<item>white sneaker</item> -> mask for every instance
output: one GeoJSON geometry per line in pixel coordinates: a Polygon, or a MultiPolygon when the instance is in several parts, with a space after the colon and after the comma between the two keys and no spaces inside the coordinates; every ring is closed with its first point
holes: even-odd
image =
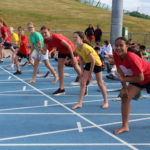
{"type": "Polygon", "coordinates": [[[65,77],[69,77],[71,75],[68,73],[64,73],[64,75],[65,77]]]}
{"type": "Polygon", "coordinates": [[[93,80],[89,82],[91,83],[89,84],[93,85],[97,84],[97,80],[93,80]]]}
{"type": "Polygon", "coordinates": [[[117,97],[112,100],[114,101],[121,101],[121,97],[117,97]]]}
{"type": "Polygon", "coordinates": [[[80,84],[80,82],[71,82],[70,85],[75,86],[79,86],[80,84]]]}
{"type": "Polygon", "coordinates": [[[39,77],[43,77],[43,74],[38,73],[36,76],[39,77]]]}

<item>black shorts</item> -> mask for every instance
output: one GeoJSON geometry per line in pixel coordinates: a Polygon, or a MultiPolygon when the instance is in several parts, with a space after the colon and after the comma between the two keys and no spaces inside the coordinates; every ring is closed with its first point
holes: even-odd
{"type": "Polygon", "coordinates": [[[29,54],[23,54],[19,52],[18,51],[16,55],[20,57],[21,58],[25,58],[29,60],[29,54]]]}
{"type": "MultiPolygon", "coordinates": [[[[64,54],[60,52],[58,52],[58,58],[67,58],[65,57],[71,58],[71,55],[69,54],[64,54]]],[[[75,53],[73,53],[74,55],[75,57],[75,53]]]]}
{"type": "MultiPolygon", "coordinates": [[[[96,73],[98,73],[102,71],[102,67],[100,66],[96,66],[95,64],[93,72],[96,73]]],[[[91,63],[86,63],[84,69],[85,70],[89,71],[90,69],[91,63]]]]}
{"type": "Polygon", "coordinates": [[[0,37],[0,43],[4,42],[3,41],[2,37],[0,37]]]}
{"type": "Polygon", "coordinates": [[[101,39],[99,38],[95,38],[95,42],[101,42],[101,39]]]}
{"type": "Polygon", "coordinates": [[[3,45],[5,49],[10,49],[12,47],[12,43],[8,42],[4,42],[4,44],[3,45]]]}
{"type": "Polygon", "coordinates": [[[150,93],[150,81],[149,83],[142,85],[141,85],[137,83],[130,83],[130,84],[140,88],[142,89],[146,89],[147,93],[150,93]]]}

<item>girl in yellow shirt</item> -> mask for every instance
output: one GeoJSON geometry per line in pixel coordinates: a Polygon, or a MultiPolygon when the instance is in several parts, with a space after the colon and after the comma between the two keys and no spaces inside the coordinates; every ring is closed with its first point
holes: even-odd
{"type": "Polygon", "coordinates": [[[98,55],[92,47],[87,44],[85,43],[87,43],[84,39],[84,33],[80,31],[78,31],[73,33],[73,39],[75,46],[76,44],[76,49],[75,49],[80,58],[80,64],[82,72],[82,73],[80,76],[80,94],[78,102],[75,106],[72,107],[72,109],[81,108],[82,106],[83,97],[84,97],[86,90],[88,81],[90,81],[92,77],[92,72],[94,72],[96,76],[97,83],[99,87],[100,88],[104,99],[104,103],[102,106],[102,108],[107,108],[109,107],[107,95],[106,88],[103,80],[102,79],[102,67],[101,69],[102,63],[98,55]]]}

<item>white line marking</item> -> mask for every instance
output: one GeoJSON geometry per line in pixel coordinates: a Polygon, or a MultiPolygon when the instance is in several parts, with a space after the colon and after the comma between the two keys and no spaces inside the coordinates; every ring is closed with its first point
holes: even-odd
{"type": "Polygon", "coordinates": [[[38,105],[40,106],[34,106],[24,107],[14,108],[0,109],[0,113],[1,111],[5,111],[18,110],[29,109],[38,108],[45,107],[42,105],[38,105]]]}
{"type": "Polygon", "coordinates": [[[83,132],[82,126],[80,122],[77,122],[78,131],[81,132],[83,132]]]}
{"type": "MultiPolygon", "coordinates": [[[[47,144],[43,143],[31,143],[17,144],[13,144],[9,143],[7,144],[0,144],[1,147],[5,146],[6,147],[11,147],[9,146],[16,147],[22,147],[26,146],[31,147],[36,147],[41,146],[39,147],[43,146],[41,147],[50,146],[58,146],[56,147],[63,146],[125,146],[124,144],[120,143],[45,143],[47,144]]],[[[150,143],[129,143],[130,145],[137,146],[150,146],[150,143]]]]}
{"type": "Polygon", "coordinates": [[[26,91],[26,86],[23,86],[22,91],[26,91]]]}
{"type": "Polygon", "coordinates": [[[48,105],[48,100],[45,100],[44,102],[44,106],[47,107],[48,105]]]}
{"type": "Polygon", "coordinates": [[[9,76],[8,79],[9,80],[13,77],[11,76],[9,76]]]}
{"type": "MultiPolygon", "coordinates": [[[[61,116],[65,115],[63,116],[67,115],[65,116],[73,115],[75,114],[69,113],[7,113],[3,112],[5,113],[0,113],[0,115],[63,115],[61,116]]],[[[97,114],[93,113],[80,113],[78,114],[82,115],[86,116],[84,115],[89,116],[96,116],[94,115],[99,116],[121,116],[121,114],[120,113],[116,114],[102,113],[97,114]]],[[[150,116],[150,114],[130,114],[130,116],[150,116]]],[[[44,104],[44,107],[50,106],[48,104],[44,104]]],[[[33,108],[38,108],[42,106],[37,107],[39,106],[35,107],[30,107],[30,109],[33,108]]],[[[148,119],[150,118],[145,118],[148,119]]]]}
{"type": "MultiPolygon", "coordinates": [[[[4,141],[18,139],[32,137],[37,136],[48,135],[60,133],[74,131],[78,130],[78,128],[72,128],[74,129],[70,129],[62,130],[54,131],[39,133],[35,134],[25,135],[15,137],[1,138],[0,141],[4,141]]],[[[110,123],[98,125],[100,127],[113,125],[117,124],[121,124],[121,122],[113,122],[115,123],[110,123]]],[[[145,118],[143,119],[139,119],[131,120],[128,122],[136,122],[138,120],[138,121],[142,121],[145,120],[150,119],[150,118],[145,118]]],[[[83,127],[83,129],[86,129],[95,128],[95,126],[86,126],[88,127],[83,127]]]]}
{"type": "Polygon", "coordinates": [[[9,144],[0,144],[0,146],[11,147],[9,146],[16,147],[21,147],[28,146],[32,147],[37,146],[35,147],[41,146],[39,147],[44,146],[58,146],[56,147],[63,146],[126,146],[124,144],[118,143],[83,143],[85,144],[81,143],[55,143],[49,144],[45,143],[47,144],[43,143],[31,143],[17,144],[13,144],[7,143],[9,144]]]}
{"type": "Polygon", "coordinates": [[[16,96],[14,97],[18,96],[22,97],[23,96],[28,96],[31,97],[29,96],[38,97],[40,96],[43,97],[43,95],[35,94],[37,95],[33,94],[6,94],[8,95],[4,94],[0,94],[0,96],[6,96],[4,97],[11,96],[16,96]]]}
{"type": "Polygon", "coordinates": [[[58,104],[67,110],[71,112],[80,118],[87,122],[91,124],[108,135],[124,144],[129,147],[133,150],[137,150],[137,148],[129,144],[125,141],[121,139],[115,135],[104,129],[105,128],[100,127],[96,124],[90,120],[81,115],[73,110],[69,108],[55,99],[46,94],[35,87],[26,82],[18,77],[14,75],[8,71],[1,67],[0,68],[17,79],[22,82],[29,86],[30,87],[34,89],[49,99],[58,104]]]}
{"type": "Polygon", "coordinates": [[[0,82],[2,84],[3,83],[8,84],[12,84],[21,83],[19,82],[15,82],[11,81],[13,82],[9,81],[3,81],[5,82],[0,82]]]}
{"type": "MultiPolygon", "coordinates": [[[[28,109],[36,108],[41,107],[43,107],[43,105],[39,105],[41,106],[34,106],[24,107],[14,108],[0,109],[0,111],[4,111],[15,110],[28,109]]],[[[59,106],[58,104],[50,104],[52,105],[48,105],[48,107],[59,106]]],[[[69,103],[62,103],[65,105],[72,104],[76,104],[76,102],[73,102],[69,103]]],[[[82,103],[90,103],[93,101],[85,101],[82,103]]],[[[102,100],[94,100],[95,102],[98,101],[104,101],[102,100]]]]}

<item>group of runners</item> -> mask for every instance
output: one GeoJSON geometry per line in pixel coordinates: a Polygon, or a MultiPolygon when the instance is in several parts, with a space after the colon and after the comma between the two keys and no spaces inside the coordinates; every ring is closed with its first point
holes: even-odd
{"type": "MultiPolygon", "coordinates": [[[[95,73],[97,83],[100,89],[104,99],[104,103],[101,107],[104,109],[109,108],[109,105],[106,87],[102,77],[102,61],[99,56],[95,49],[85,40],[84,36],[84,32],[80,31],[75,31],[72,36],[73,42],[65,36],[59,34],[53,33],[51,31],[48,27],[44,26],[41,27],[39,32],[37,32],[33,23],[31,22],[27,24],[27,28],[30,34],[30,51],[28,43],[29,43],[28,38],[23,27],[19,26],[18,29],[18,38],[19,36],[18,48],[16,51],[14,48],[11,39],[10,33],[6,24],[3,19],[0,19],[0,31],[1,35],[0,42],[0,62],[3,63],[6,56],[5,48],[12,50],[12,64],[16,66],[17,70],[13,73],[16,75],[22,74],[19,61],[20,61],[20,58],[26,58],[33,67],[33,73],[32,78],[29,83],[36,83],[36,77],[38,72],[38,68],[40,61],[43,61],[45,65],[54,76],[53,84],[59,81],[59,88],[51,94],[56,95],[60,95],[65,94],[64,79],[64,70],[66,59],[70,58],[71,63],[77,74],[80,84],[80,91],[77,105],[72,106],[72,109],[83,108],[83,97],[85,96],[88,84],[89,84],[92,78],[92,73],[95,73]],[[55,50],[58,54],[57,59],[58,63],[58,67],[57,72],[54,68],[49,61],[49,51],[51,54],[55,50]],[[34,60],[32,57],[34,51],[35,55],[34,60]],[[77,60],[79,57],[79,61],[77,60]]],[[[107,55],[107,57],[113,59],[115,66],[116,64],[118,78],[119,78],[122,84],[122,89],[120,93],[121,101],[122,123],[121,129],[114,130],[115,134],[120,134],[120,133],[129,131],[129,126],[128,126],[130,110],[130,103],[132,99],[136,94],[143,89],[146,89],[149,94],[150,92],[150,63],[136,54],[132,52],[128,51],[129,47],[128,41],[123,37],[118,37],[115,42],[115,47],[112,55],[107,55]]]]}

